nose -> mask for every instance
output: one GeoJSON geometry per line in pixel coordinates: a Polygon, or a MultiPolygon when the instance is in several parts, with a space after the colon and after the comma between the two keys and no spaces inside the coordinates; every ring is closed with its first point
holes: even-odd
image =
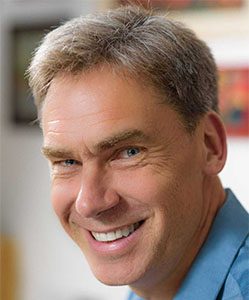
{"type": "Polygon", "coordinates": [[[100,172],[96,170],[89,170],[83,173],[80,187],[75,204],[75,208],[78,214],[84,217],[89,218],[98,216],[102,213],[116,206],[119,202],[119,196],[117,192],[109,186],[105,176],[101,176],[100,172]]]}

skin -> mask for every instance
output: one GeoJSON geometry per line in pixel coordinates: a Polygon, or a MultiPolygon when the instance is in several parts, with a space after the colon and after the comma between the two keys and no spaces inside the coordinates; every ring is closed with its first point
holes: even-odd
{"type": "Polygon", "coordinates": [[[44,137],[44,146],[43,151],[51,163],[52,195],[53,206],[65,230],[79,246],[86,257],[95,276],[105,284],[114,285],[128,284],[139,295],[147,299],[172,299],[206,237],[214,217],[225,198],[225,193],[217,176],[218,172],[222,169],[226,158],[226,142],[224,128],[217,114],[209,111],[201,120],[194,134],[187,133],[177,113],[166,104],[161,104],[152,89],[142,87],[134,80],[118,76],[105,67],[75,76],[67,74],[57,76],[53,81],[47,93],[42,112],[42,125],[44,137]],[[94,250],[89,242],[89,231],[107,232],[143,220],[143,224],[137,231],[135,238],[120,251],[110,251],[104,254],[94,250]]]}

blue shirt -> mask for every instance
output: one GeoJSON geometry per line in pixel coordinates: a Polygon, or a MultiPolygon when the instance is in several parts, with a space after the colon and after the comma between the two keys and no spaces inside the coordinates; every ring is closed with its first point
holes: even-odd
{"type": "MultiPolygon", "coordinates": [[[[217,214],[209,234],[199,253],[176,294],[173,300],[249,300],[249,219],[248,214],[229,188],[227,191],[227,200],[217,214]]],[[[131,291],[128,300],[143,300],[131,291]]]]}

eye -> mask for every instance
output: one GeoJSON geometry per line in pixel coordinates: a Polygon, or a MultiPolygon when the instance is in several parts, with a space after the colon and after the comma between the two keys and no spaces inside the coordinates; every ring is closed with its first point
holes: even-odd
{"type": "Polygon", "coordinates": [[[73,159],[67,159],[65,160],[61,160],[53,162],[52,161],[52,166],[57,169],[68,168],[70,167],[79,165],[79,162],[73,159]]]}
{"type": "Polygon", "coordinates": [[[133,157],[139,154],[142,151],[138,148],[134,147],[130,148],[129,148],[121,151],[118,156],[117,158],[125,159],[133,157]]]}
{"type": "Polygon", "coordinates": [[[78,164],[76,160],[72,159],[66,159],[68,160],[61,161],[62,166],[68,167],[78,164]]]}
{"type": "Polygon", "coordinates": [[[66,159],[64,160],[60,160],[53,162],[52,161],[51,169],[52,175],[57,176],[61,176],[75,174],[80,170],[81,163],[79,161],[72,159],[66,159]]]}

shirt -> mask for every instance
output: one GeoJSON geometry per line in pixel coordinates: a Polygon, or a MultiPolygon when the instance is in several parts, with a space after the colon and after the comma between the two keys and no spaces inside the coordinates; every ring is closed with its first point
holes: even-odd
{"type": "MultiPolygon", "coordinates": [[[[249,300],[249,218],[248,214],[234,195],[231,190],[227,189],[227,199],[217,214],[215,218],[207,238],[192,265],[173,300],[249,300]]],[[[143,300],[131,291],[128,300],[143,300]]]]}

